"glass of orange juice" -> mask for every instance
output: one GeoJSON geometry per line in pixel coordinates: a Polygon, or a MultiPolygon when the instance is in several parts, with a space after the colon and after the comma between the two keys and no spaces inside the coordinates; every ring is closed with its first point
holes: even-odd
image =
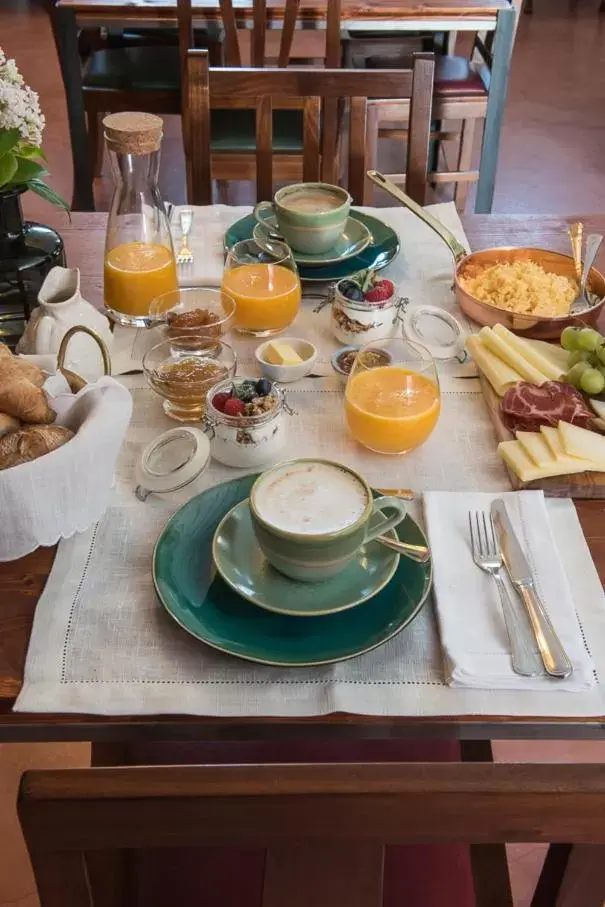
{"type": "Polygon", "coordinates": [[[374,341],[362,348],[356,356],[345,390],[345,415],[350,432],[357,441],[370,450],[385,454],[404,454],[418,447],[430,436],[438,421],[440,410],[440,392],[435,362],[428,351],[402,337],[374,341]]]}
{"type": "Polygon", "coordinates": [[[278,333],[291,325],[299,311],[301,300],[301,287],[297,269],[290,248],[285,244],[274,240],[266,249],[262,249],[254,240],[245,240],[235,243],[227,255],[222,288],[236,303],[234,328],[240,332],[257,336],[266,336],[278,333]]]}

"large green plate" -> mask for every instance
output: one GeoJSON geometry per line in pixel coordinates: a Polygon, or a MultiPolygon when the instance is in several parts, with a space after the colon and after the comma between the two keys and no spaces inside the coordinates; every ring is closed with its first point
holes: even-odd
{"type": "MultiPolygon", "coordinates": [[[[396,634],[416,616],[426,600],[431,585],[432,565],[418,565],[402,556],[392,581],[372,599],[350,610],[324,616],[300,618],[274,613],[260,608],[241,598],[227,586],[217,573],[212,560],[212,539],[219,522],[230,509],[248,496],[256,476],[247,476],[209,489],[191,500],[172,517],[157,541],[153,557],[153,577],[157,593],[166,610],[182,628],[211,647],[246,660],[287,667],[296,667],[341,661],[375,648],[396,634]]],[[[409,515],[397,529],[400,539],[417,544],[426,544],[425,536],[409,515]]]]}
{"type": "MultiPolygon", "coordinates": [[[[322,282],[339,280],[366,268],[381,269],[387,266],[399,252],[399,241],[396,233],[391,227],[377,218],[352,208],[351,213],[368,228],[374,240],[359,254],[340,262],[319,266],[298,265],[299,274],[302,280],[322,282]]],[[[237,241],[252,239],[254,227],[257,223],[253,213],[232,224],[227,230],[224,237],[225,249],[230,249],[237,241]]]]}

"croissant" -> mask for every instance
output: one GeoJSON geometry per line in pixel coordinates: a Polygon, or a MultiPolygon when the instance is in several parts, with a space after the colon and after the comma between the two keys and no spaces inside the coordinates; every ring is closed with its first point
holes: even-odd
{"type": "Polygon", "coordinates": [[[0,438],[6,434],[15,431],[21,427],[21,422],[14,417],[0,412],[0,438]]]}
{"type": "Polygon", "coordinates": [[[13,354],[4,344],[0,344],[0,382],[2,382],[11,375],[24,377],[37,387],[42,387],[46,378],[44,371],[37,365],[13,354]]]}
{"type": "Polygon", "coordinates": [[[0,437],[0,471],[35,459],[56,449],[64,444],[72,438],[74,433],[68,429],[61,426],[29,425],[21,429],[0,437]]]}
{"type": "Polygon", "coordinates": [[[4,378],[0,374],[0,411],[29,423],[52,423],[55,418],[55,413],[50,407],[43,389],[35,386],[26,378],[12,374],[4,378]]]}

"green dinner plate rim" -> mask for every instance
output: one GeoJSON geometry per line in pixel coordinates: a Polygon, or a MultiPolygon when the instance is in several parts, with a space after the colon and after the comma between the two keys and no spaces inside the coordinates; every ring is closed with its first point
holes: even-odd
{"type": "MultiPolygon", "coordinates": [[[[374,262],[372,266],[374,270],[379,271],[388,266],[395,258],[400,251],[401,245],[397,232],[387,223],[374,215],[367,214],[357,209],[351,209],[357,219],[363,218],[362,222],[371,221],[378,223],[391,234],[394,240],[394,245],[392,253],[387,259],[378,263],[374,262]]],[[[305,269],[305,273],[300,273],[301,281],[311,283],[328,283],[346,278],[362,269],[360,262],[346,273],[326,276],[309,276],[308,272],[333,267],[338,267],[339,263],[331,265],[315,266],[300,265],[305,269]]],[[[239,219],[227,227],[223,236],[223,246],[225,251],[229,250],[226,240],[227,233],[232,230],[243,221],[248,220],[254,221],[252,212],[239,219]]],[[[348,263],[354,263],[360,255],[364,255],[375,244],[371,242],[361,253],[339,264],[344,266],[348,263]]],[[[366,224],[373,236],[374,232],[370,224],[366,224]]],[[[364,262],[363,267],[369,267],[364,262]]]]}
{"type": "MultiPolygon", "coordinates": [[[[234,592],[257,607],[269,612],[303,619],[311,617],[319,617],[343,612],[366,602],[380,592],[392,580],[399,565],[399,559],[401,555],[393,551],[394,555],[392,565],[389,569],[388,574],[374,589],[364,596],[340,607],[323,610],[304,612],[277,607],[262,603],[253,596],[248,595],[239,588],[236,583],[232,582],[222,568],[216,555],[215,549],[217,537],[222,526],[236,510],[247,502],[241,501],[231,507],[222,519],[215,530],[212,543],[212,555],[215,567],[223,580],[234,592]]],[[[389,529],[388,536],[397,539],[395,531],[389,529]]]]}
{"type": "MultiPolygon", "coordinates": [[[[392,639],[414,620],[427,601],[433,584],[433,561],[431,557],[428,563],[428,571],[423,592],[413,611],[383,639],[365,648],[334,658],[323,659],[293,663],[285,661],[277,661],[236,653],[225,647],[209,641],[185,625],[173,612],[164,601],[158,585],[155,568],[157,550],[167,529],[178,514],[194,500],[206,492],[201,492],[176,510],[167,521],[157,538],[152,555],[152,578],[157,597],[164,610],[178,626],[193,638],[214,650],[243,661],[269,666],[294,669],[340,663],[367,653],[383,645],[392,639]]],[[[426,544],[428,544],[427,538],[421,526],[410,516],[412,521],[426,544]]],[[[211,487],[215,489],[236,482],[244,476],[228,480],[211,487]]]]}

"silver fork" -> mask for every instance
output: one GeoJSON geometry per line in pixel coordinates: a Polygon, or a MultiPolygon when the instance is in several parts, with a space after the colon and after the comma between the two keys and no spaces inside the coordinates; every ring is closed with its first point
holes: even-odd
{"type": "Polygon", "coordinates": [[[176,258],[176,262],[180,265],[193,263],[194,258],[193,254],[189,248],[189,236],[193,220],[193,210],[190,208],[184,208],[179,211],[179,217],[181,233],[181,246],[176,258]]]}
{"type": "Polygon", "coordinates": [[[529,629],[523,626],[520,615],[516,612],[501,574],[503,559],[498,547],[491,517],[480,511],[469,511],[469,528],[473,559],[476,565],[495,579],[500,597],[501,605],[510,645],[512,666],[516,673],[525,676],[537,676],[543,673],[543,664],[530,636],[529,629]]]}

